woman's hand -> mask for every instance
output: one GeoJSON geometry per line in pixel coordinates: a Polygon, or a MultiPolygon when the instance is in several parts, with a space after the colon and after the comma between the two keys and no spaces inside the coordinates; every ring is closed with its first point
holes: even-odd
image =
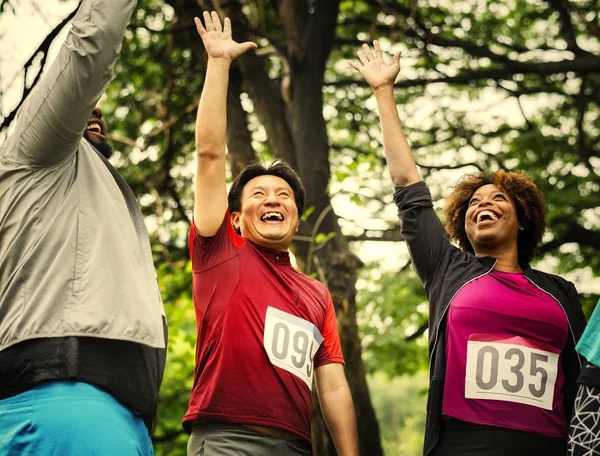
{"type": "Polygon", "coordinates": [[[362,64],[353,61],[349,61],[350,66],[360,72],[373,91],[375,92],[385,87],[393,87],[396,78],[400,71],[400,58],[401,52],[397,52],[393,57],[391,63],[386,63],[383,57],[383,54],[377,40],[373,41],[374,53],[367,44],[363,44],[362,48],[358,50],[357,54],[362,64]]]}

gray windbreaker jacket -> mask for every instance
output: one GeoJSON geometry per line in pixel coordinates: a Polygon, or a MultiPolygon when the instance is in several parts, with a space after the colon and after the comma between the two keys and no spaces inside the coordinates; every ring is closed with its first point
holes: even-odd
{"type": "Polygon", "coordinates": [[[164,313],[143,218],[131,190],[105,159],[82,137],[88,120],[99,99],[109,84],[127,24],[136,2],[132,0],[84,0],[74,20],[72,28],[54,63],[20,109],[13,134],[0,147],[0,352],[22,341],[50,337],[83,336],[132,342],[159,349],[165,348],[164,313]]]}

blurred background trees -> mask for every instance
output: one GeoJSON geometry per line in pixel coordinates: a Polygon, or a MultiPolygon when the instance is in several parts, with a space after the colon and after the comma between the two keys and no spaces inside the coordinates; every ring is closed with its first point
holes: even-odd
{"type": "MultiPolygon", "coordinates": [[[[600,118],[600,25],[595,0],[487,0],[482,2],[397,0],[140,0],[128,31],[112,84],[101,104],[117,154],[113,161],[138,195],[152,239],[154,256],[170,325],[169,358],[154,435],[157,455],[185,455],[186,437],[180,425],[192,384],[195,328],[191,291],[191,271],[186,242],[193,204],[194,141],[193,130],[196,106],[202,87],[206,58],[192,19],[213,8],[232,19],[235,38],[259,43],[257,52],[241,57],[232,71],[228,103],[228,156],[232,176],[251,160],[285,159],[299,171],[307,189],[309,210],[292,248],[298,268],[329,285],[337,310],[349,380],[357,408],[362,455],[420,455],[427,383],[427,304],[402,242],[379,138],[379,127],[370,90],[347,64],[361,44],[377,38],[389,54],[402,49],[402,70],[396,92],[399,111],[422,173],[440,209],[452,183],[464,173],[480,170],[523,170],[532,176],[548,200],[548,229],[535,267],[562,274],[576,283],[588,315],[600,293],[600,118]]],[[[36,39],[33,52],[0,78],[0,142],[5,137],[19,105],[46,66],[49,49],[71,16],[65,15],[36,39]]],[[[315,409],[314,442],[316,456],[335,454],[319,413],[315,409]]],[[[28,0],[0,0],[0,20],[18,20],[28,0]]],[[[78,2],[53,0],[38,6],[41,12],[63,2],[76,9],[78,2]]],[[[11,44],[5,35],[0,35],[3,50],[11,44]]]]}

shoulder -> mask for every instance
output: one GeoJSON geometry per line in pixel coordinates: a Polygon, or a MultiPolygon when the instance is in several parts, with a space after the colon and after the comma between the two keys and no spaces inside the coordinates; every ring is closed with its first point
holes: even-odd
{"type": "Polygon", "coordinates": [[[306,285],[309,288],[324,295],[329,296],[329,291],[327,287],[321,282],[312,277],[298,271],[297,272],[302,280],[306,285]]]}
{"type": "Polygon", "coordinates": [[[529,273],[534,280],[538,280],[541,282],[555,286],[566,292],[573,290],[575,290],[575,286],[573,283],[558,275],[542,271],[536,269],[530,268],[529,273]]]}
{"type": "Polygon", "coordinates": [[[326,285],[319,281],[303,273],[296,271],[298,275],[303,291],[306,295],[312,297],[308,299],[316,304],[321,311],[325,311],[332,301],[330,293],[326,285]]]}

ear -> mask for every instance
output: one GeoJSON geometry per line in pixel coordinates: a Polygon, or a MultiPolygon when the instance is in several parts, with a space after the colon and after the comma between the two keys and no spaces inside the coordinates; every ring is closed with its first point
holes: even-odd
{"type": "Polygon", "coordinates": [[[233,228],[237,231],[239,231],[240,227],[240,216],[239,212],[232,212],[230,216],[230,218],[233,228]]]}

